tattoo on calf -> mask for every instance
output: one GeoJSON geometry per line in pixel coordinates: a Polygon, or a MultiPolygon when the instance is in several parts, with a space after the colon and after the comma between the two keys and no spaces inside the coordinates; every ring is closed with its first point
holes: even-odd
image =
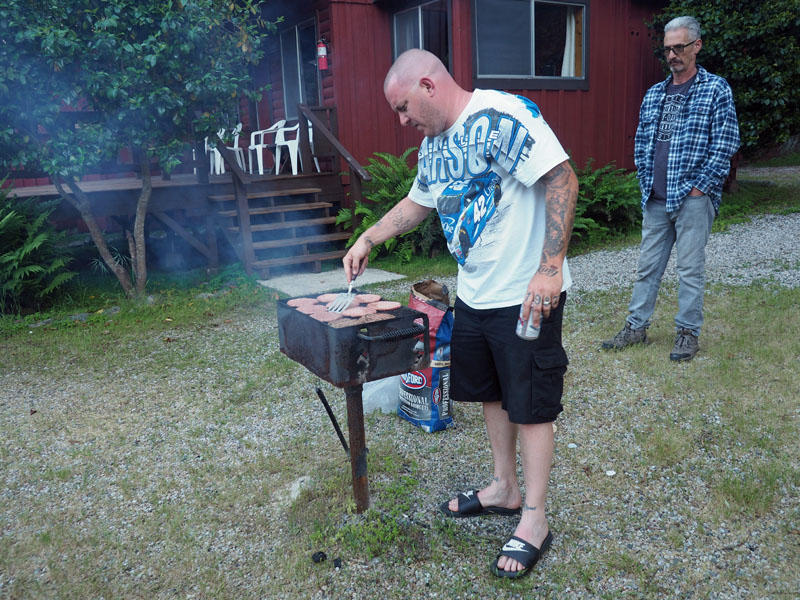
{"type": "Polygon", "coordinates": [[[524,506],[524,510],[529,511],[533,511],[537,510],[537,507],[534,506],[532,507],[525,504],[524,506]]]}

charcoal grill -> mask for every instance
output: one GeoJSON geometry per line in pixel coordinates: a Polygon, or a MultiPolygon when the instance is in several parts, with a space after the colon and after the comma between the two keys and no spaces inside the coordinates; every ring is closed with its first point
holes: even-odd
{"type": "Polygon", "coordinates": [[[385,319],[371,322],[372,316],[335,323],[321,322],[289,305],[290,298],[279,300],[277,304],[280,350],[291,359],[301,364],[314,374],[337,387],[343,388],[345,394],[350,447],[345,444],[333,415],[321,391],[317,390],[350,458],[356,511],[363,512],[369,503],[362,391],[365,382],[427,368],[429,361],[429,323],[427,314],[403,306],[381,313],[385,319]]]}

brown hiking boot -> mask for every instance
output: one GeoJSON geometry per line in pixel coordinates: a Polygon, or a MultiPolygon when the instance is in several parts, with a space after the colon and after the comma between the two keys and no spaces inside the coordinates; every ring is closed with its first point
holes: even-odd
{"type": "Polygon", "coordinates": [[[626,321],[624,328],[620,331],[611,339],[602,342],[602,348],[607,350],[611,349],[620,350],[632,345],[643,343],[647,342],[646,328],[634,329],[626,321]]]}
{"type": "Polygon", "coordinates": [[[669,358],[673,361],[691,361],[699,349],[698,338],[688,329],[679,329],[676,336],[674,347],[669,358]]]}

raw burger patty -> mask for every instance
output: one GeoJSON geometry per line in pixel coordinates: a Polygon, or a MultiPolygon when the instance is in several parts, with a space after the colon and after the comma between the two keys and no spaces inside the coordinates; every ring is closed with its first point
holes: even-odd
{"type": "Polygon", "coordinates": [[[359,294],[355,295],[355,301],[359,303],[368,304],[381,300],[381,296],[377,294],[368,294],[359,294]]]}
{"type": "Polygon", "coordinates": [[[381,301],[373,302],[367,305],[369,308],[373,308],[378,311],[387,311],[394,310],[402,306],[400,302],[384,300],[381,301]]]}
{"type": "Polygon", "coordinates": [[[303,304],[297,307],[296,310],[304,314],[311,314],[319,312],[326,312],[325,307],[320,304],[315,303],[311,304],[303,304]]]}
{"type": "Polygon", "coordinates": [[[370,323],[384,320],[393,319],[394,317],[383,312],[377,312],[375,313],[369,314],[358,320],[356,322],[370,323]]]}
{"type": "Polygon", "coordinates": [[[322,304],[326,304],[330,303],[336,299],[340,295],[337,293],[326,293],[317,297],[316,300],[322,304]]]}
{"type": "Polygon", "coordinates": [[[287,301],[287,305],[291,307],[298,307],[302,305],[316,304],[318,299],[305,297],[301,297],[299,298],[294,298],[287,301]]]}
{"type": "Polygon", "coordinates": [[[342,316],[358,318],[377,312],[376,310],[365,306],[357,306],[355,307],[351,307],[345,310],[340,313],[342,316]]]}
{"type": "Polygon", "coordinates": [[[334,313],[324,310],[320,312],[314,312],[310,314],[311,318],[324,322],[329,322],[341,319],[342,314],[338,313],[334,313]]]}

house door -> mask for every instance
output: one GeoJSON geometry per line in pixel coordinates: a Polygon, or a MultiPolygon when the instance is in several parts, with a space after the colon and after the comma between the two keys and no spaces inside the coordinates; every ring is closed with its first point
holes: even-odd
{"type": "Polygon", "coordinates": [[[316,60],[316,50],[317,38],[315,21],[311,19],[281,33],[280,40],[285,113],[287,119],[297,118],[297,103],[304,103],[311,106],[315,106],[320,104],[319,92],[320,88],[316,60]]]}

